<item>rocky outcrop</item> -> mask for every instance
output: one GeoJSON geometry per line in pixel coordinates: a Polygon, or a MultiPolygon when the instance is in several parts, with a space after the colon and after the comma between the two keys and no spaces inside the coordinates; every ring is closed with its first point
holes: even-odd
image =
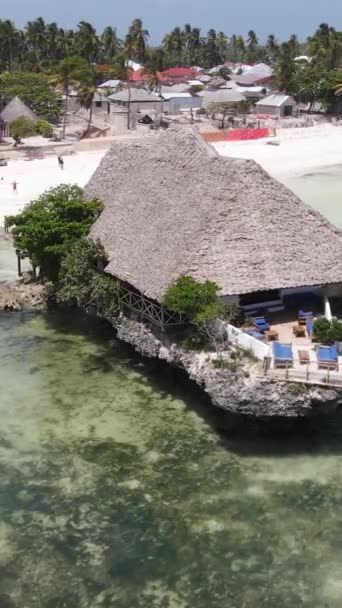
{"type": "Polygon", "coordinates": [[[294,418],[333,413],[339,405],[339,394],[334,390],[298,384],[287,383],[270,380],[262,376],[262,371],[255,362],[250,360],[240,361],[236,369],[216,369],[206,353],[199,353],[192,351],[186,351],[174,344],[168,345],[159,339],[143,324],[121,316],[117,319],[109,319],[116,328],[118,338],[132,345],[138,353],[144,356],[163,360],[186,371],[190,379],[203,388],[210,398],[214,406],[235,414],[243,414],[263,418],[273,417],[294,418]]]}
{"type": "Polygon", "coordinates": [[[32,308],[41,309],[45,307],[48,298],[49,286],[34,281],[28,273],[24,273],[20,279],[14,283],[0,285],[0,310],[8,312],[17,312],[27,308],[32,308]]]}

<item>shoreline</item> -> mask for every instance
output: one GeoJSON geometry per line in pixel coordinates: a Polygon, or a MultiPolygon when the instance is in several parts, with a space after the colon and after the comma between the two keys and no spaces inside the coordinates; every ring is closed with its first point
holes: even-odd
{"type": "MultiPolygon", "coordinates": [[[[118,317],[96,315],[92,310],[74,310],[75,314],[83,313],[91,317],[106,321],[115,331],[118,340],[131,346],[136,353],[147,359],[153,359],[186,373],[188,379],[208,396],[213,407],[230,414],[258,419],[283,419],[292,420],[307,419],[317,416],[334,415],[342,402],[342,393],[334,389],[298,383],[294,384],[267,378],[263,376],[260,362],[249,360],[247,354],[242,353],[236,369],[217,368],[211,363],[209,351],[199,351],[187,350],[174,343],[162,339],[162,335],[156,336],[147,325],[126,316],[121,312],[118,317]]],[[[30,276],[25,273],[21,279],[0,285],[0,311],[6,314],[14,314],[23,310],[40,312],[56,310],[56,303],[49,307],[49,298],[51,294],[51,285],[29,280],[30,276]]]]}

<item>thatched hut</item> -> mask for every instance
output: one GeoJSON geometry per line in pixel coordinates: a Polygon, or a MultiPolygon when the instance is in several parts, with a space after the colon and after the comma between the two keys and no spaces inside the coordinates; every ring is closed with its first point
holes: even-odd
{"type": "Polygon", "coordinates": [[[106,271],[121,280],[124,285],[133,286],[135,292],[154,302],[160,302],[169,285],[182,274],[190,274],[198,280],[214,280],[220,287],[222,296],[243,304],[253,302],[281,301],[285,295],[303,291],[318,290],[329,284],[342,295],[342,232],[269,175],[253,160],[222,158],[192,130],[185,128],[181,130],[170,129],[164,134],[142,140],[116,142],[107,153],[87,186],[87,195],[100,197],[104,204],[104,210],[92,229],[92,236],[101,240],[109,256],[109,262],[106,271]]]}
{"type": "Polygon", "coordinates": [[[34,121],[38,120],[38,118],[34,112],[16,95],[5,107],[0,114],[0,122],[3,133],[4,136],[9,135],[9,127],[10,123],[19,118],[24,116],[34,121]]]}

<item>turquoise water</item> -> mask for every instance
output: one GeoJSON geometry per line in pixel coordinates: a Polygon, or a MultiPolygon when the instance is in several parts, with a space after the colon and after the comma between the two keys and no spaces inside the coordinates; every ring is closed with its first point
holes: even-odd
{"type": "MultiPolygon", "coordinates": [[[[342,417],[300,425],[285,432],[227,418],[172,370],[141,359],[117,341],[108,327],[94,325],[71,316],[24,313],[0,314],[0,608],[340,608],[342,595],[342,417]]],[[[6,245],[0,245],[0,281],[15,278],[16,264],[6,245]]]]}
{"type": "Polygon", "coordinates": [[[342,165],[338,164],[336,165],[326,166],[314,172],[304,172],[295,176],[281,180],[290,188],[305,202],[324,215],[330,221],[339,227],[342,227],[342,165]]]}
{"type": "Polygon", "coordinates": [[[246,433],[218,414],[191,387],[171,372],[139,359],[106,332],[71,318],[27,314],[0,314],[0,480],[0,608],[161,608],[257,608],[340,607],[342,594],[342,441],[342,418],[300,429],[292,436],[246,433]]]}

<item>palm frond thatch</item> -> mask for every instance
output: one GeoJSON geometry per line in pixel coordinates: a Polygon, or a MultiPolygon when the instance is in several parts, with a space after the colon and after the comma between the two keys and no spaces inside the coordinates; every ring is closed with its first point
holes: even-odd
{"type": "Polygon", "coordinates": [[[88,195],[100,197],[106,207],[93,227],[92,236],[100,239],[110,257],[107,272],[135,286],[149,297],[160,300],[168,287],[179,275],[187,273],[199,280],[209,279],[217,282],[224,296],[278,288],[289,288],[342,282],[342,232],[269,175],[255,161],[222,158],[191,129],[170,129],[164,134],[136,141],[114,143],[89,182],[86,190],[88,195]]]}

